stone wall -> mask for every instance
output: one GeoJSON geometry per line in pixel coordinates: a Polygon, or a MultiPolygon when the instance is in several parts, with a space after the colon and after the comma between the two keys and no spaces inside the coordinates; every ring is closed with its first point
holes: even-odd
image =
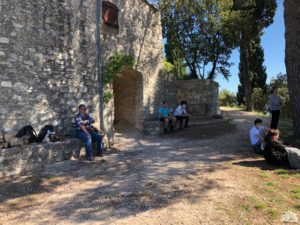
{"type": "Polygon", "coordinates": [[[52,1],[44,0],[0,0],[0,74],[1,78],[0,87],[0,119],[1,129],[8,131],[14,131],[25,125],[30,124],[37,129],[48,123],[52,123],[65,133],[69,133],[72,128],[72,119],[79,103],[84,102],[92,106],[90,110],[98,120],[98,94],[99,90],[98,81],[95,70],[96,66],[95,35],[95,0],[77,1],[56,0],[52,1]]]}
{"type": "MultiPolygon", "coordinates": [[[[115,52],[133,55],[136,60],[135,70],[142,74],[143,80],[141,90],[142,88],[142,105],[135,114],[141,115],[138,124],[139,124],[143,121],[153,117],[156,113],[156,109],[160,103],[161,99],[161,96],[157,94],[159,90],[160,75],[162,70],[162,55],[163,51],[161,21],[159,12],[145,1],[141,0],[109,0],[113,3],[118,6],[120,10],[119,15],[119,24],[120,28],[117,30],[107,26],[103,26],[101,37],[102,43],[102,60],[105,64],[106,59],[115,52]]],[[[106,108],[105,112],[107,120],[113,118],[113,112],[114,104],[112,101],[106,108]]],[[[122,91],[126,90],[127,83],[124,81],[123,86],[118,84],[118,88],[122,91]]],[[[111,121],[106,121],[106,126],[109,130],[110,128],[111,121]]],[[[123,74],[125,80],[127,75],[131,75],[127,73],[123,74]]],[[[141,129],[141,124],[137,127],[141,129]]]]}
{"type": "MultiPolygon", "coordinates": [[[[79,103],[86,103],[99,125],[99,82],[96,70],[96,8],[94,0],[55,0],[51,1],[45,0],[0,0],[0,7],[1,12],[0,19],[0,120],[0,129],[9,132],[15,131],[24,125],[31,124],[36,130],[48,123],[56,124],[63,133],[70,133],[72,129],[72,123],[73,117],[79,103]]],[[[155,96],[161,68],[162,52],[162,35],[159,12],[145,1],[141,0],[112,0],[119,8],[119,22],[120,28],[117,30],[102,24],[101,41],[101,53],[102,63],[115,52],[134,55],[137,63],[134,69],[143,75],[142,89],[143,93],[142,106],[139,113],[144,119],[152,116],[160,98],[155,96]]],[[[113,132],[114,106],[113,101],[105,107],[106,129],[113,132]]]]}
{"type": "Polygon", "coordinates": [[[219,86],[217,82],[210,80],[179,80],[175,81],[176,91],[176,96],[178,104],[185,99],[188,103],[188,111],[194,118],[201,117],[211,117],[218,114],[219,108],[218,98],[219,92],[219,86]]]}
{"type": "Polygon", "coordinates": [[[72,155],[79,152],[81,147],[80,141],[76,139],[69,139],[63,142],[57,142],[46,144],[37,144],[25,145],[21,147],[17,147],[6,149],[0,149],[0,178],[7,176],[16,175],[34,172],[39,171],[47,164],[58,162],[70,159],[72,155]]]}

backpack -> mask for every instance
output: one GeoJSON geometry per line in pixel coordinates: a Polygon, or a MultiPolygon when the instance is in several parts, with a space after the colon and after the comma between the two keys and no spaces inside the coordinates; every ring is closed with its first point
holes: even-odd
{"type": "Polygon", "coordinates": [[[42,127],[37,136],[36,141],[37,142],[49,142],[50,135],[54,135],[55,134],[54,127],[53,125],[44,125],[46,126],[42,127]]]}
{"type": "Polygon", "coordinates": [[[36,132],[31,125],[28,125],[23,127],[17,132],[18,133],[14,136],[17,138],[23,138],[25,143],[27,143],[27,144],[35,142],[37,137],[36,132]]]}

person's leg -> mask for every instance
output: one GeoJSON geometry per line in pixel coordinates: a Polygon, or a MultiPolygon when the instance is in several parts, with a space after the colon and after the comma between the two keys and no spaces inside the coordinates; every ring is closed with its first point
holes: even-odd
{"type": "Polygon", "coordinates": [[[182,128],[183,122],[183,117],[181,116],[176,116],[176,118],[180,123],[180,130],[182,128]]]}
{"type": "Polygon", "coordinates": [[[262,142],[260,141],[258,141],[255,145],[251,146],[253,147],[253,151],[257,154],[262,154],[262,151],[261,146],[262,142]]]}
{"type": "Polygon", "coordinates": [[[275,112],[275,119],[274,124],[276,130],[278,126],[278,123],[280,115],[280,111],[278,110],[276,111],[275,112]]]}
{"type": "Polygon", "coordinates": [[[280,111],[278,110],[274,110],[272,111],[271,112],[272,116],[270,128],[273,129],[277,129],[278,125],[279,115],[280,117],[280,111]]]}
{"type": "Polygon", "coordinates": [[[87,134],[86,133],[81,131],[77,131],[76,133],[76,137],[79,139],[80,139],[84,142],[85,146],[86,154],[86,158],[89,159],[91,158],[91,145],[92,143],[91,136],[87,134]]]}
{"type": "Polygon", "coordinates": [[[90,133],[93,140],[96,140],[97,146],[97,155],[102,155],[103,152],[102,147],[102,137],[98,132],[92,131],[90,133]]]}
{"type": "Polygon", "coordinates": [[[188,115],[184,117],[185,119],[185,127],[187,128],[188,127],[189,117],[188,115]]]}
{"type": "Polygon", "coordinates": [[[171,124],[169,125],[171,125],[170,129],[173,130],[177,120],[176,117],[170,117],[171,124]]]}

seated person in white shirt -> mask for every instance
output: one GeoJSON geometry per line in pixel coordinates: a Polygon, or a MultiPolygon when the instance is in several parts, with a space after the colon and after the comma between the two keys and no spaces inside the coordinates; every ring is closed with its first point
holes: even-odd
{"type": "Polygon", "coordinates": [[[183,124],[183,120],[185,120],[185,126],[183,127],[187,128],[188,126],[189,117],[190,117],[186,110],[187,102],[188,101],[182,101],[180,105],[178,105],[174,113],[174,115],[179,122],[180,120],[180,128],[182,128],[183,124]]]}
{"type": "Polygon", "coordinates": [[[262,154],[262,147],[261,147],[264,140],[266,136],[268,131],[270,129],[263,126],[262,127],[262,123],[263,123],[261,119],[257,119],[254,121],[254,125],[250,130],[250,138],[251,144],[255,153],[260,154],[262,154]]]}

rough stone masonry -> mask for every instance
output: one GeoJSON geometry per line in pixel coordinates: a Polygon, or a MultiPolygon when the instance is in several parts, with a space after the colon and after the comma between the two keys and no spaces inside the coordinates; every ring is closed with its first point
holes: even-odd
{"type": "MultiPolygon", "coordinates": [[[[73,129],[72,122],[79,103],[86,103],[99,126],[99,96],[99,79],[96,69],[96,0],[38,0],[0,0],[0,130],[7,132],[14,132],[23,126],[30,124],[37,130],[43,126],[50,123],[58,127],[63,134],[71,134],[73,129]]],[[[165,99],[175,104],[179,103],[183,98],[189,100],[183,95],[190,95],[195,105],[203,100],[210,99],[212,105],[217,105],[217,96],[213,94],[214,98],[206,98],[204,92],[200,95],[201,90],[214,89],[207,93],[207,97],[216,91],[218,85],[199,85],[187,84],[188,88],[181,89],[187,85],[174,86],[173,80],[169,82],[162,68],[162,56],[163,50],[160,12],[144,0],[110,0],[118,9],[118,29],[105,25],[101,19],[101,61],[103,65],[111,55],[117,52],[121,54],[129,54],[134,56],[137,65],[133,69],[124,71],[123,78],[115,86],[105,87],[112,89],[115,93],[115,99],[105,106],[104,113],[106,131],[112,136],[115,114],[121,119],[128,120],[132,119],[134,126],[141,130],[143,122],[157,119],[157,110],[162,100],[165,99]],[[135,108],[129,111],[123,108],[128,106],[135,108]],[[199,89],[189,93],[190,88],[199,89]],[[124,115],[127,111],[129,115],[124,115]]]]}
{"type": "MultiPolygon", "coordinates": [[[[9,132],[15,131],[24,125],[31,124],[36,130],[46,124],[51,123],[57,126],[65,134],[72,132],[72,120],[78,104],[83,102],[89,105],[90,111],[99,123],[99,82],[96,70],[96,8],[94,0],[55,0],[51,1],[45,0],[0,0],[0,96],[0,129],[9,132]]],[[[143,100],[141,109],[144,118],[149,117],[153,111],[158,100],[154,96],[155,88],[161,68],[162,50],[162,40],[160,18],[158,11],[143,0],[111,1],[119,7],[119,29],[113,29],[102,24],[101,41],[101,53],[102,63],[115,52],[134,55],[137,62],[136,70],[140,71],[143,76],[143,100]]],[[[113,120],[113,102],[106,107],[107,128],[111,128],[113,120]]]]}

